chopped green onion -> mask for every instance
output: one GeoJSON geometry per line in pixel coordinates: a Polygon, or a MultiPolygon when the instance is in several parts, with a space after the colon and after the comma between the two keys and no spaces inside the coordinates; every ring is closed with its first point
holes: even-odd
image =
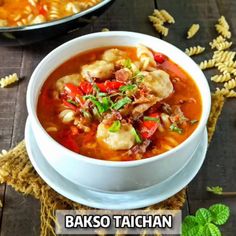
{"type": "Polygon", "coordinates": [[[93,85],[93,89],[97,92],[100,92],[100,90],[98,86],[94,83],[93,85]]]}
{"type": "Polygon", "coordinates": [[[176,124],[173,123],[170,127],[170,130],[174,132],[176,132],[180,134],[184,133],[183,132],[183,129],[179,128],[176,124]]]}
{"type": "Polygon", "coordinates": [[[84,117],[88,119],[91,119],[92,118],[91,114],[87,111],[85,110],[81,110],[83,114],[84,117]]]}
{"type": "Polygon", "coordinates": [[[132,128],[131,131],[135,138],[136,143],[140,144],[141,142],[142,144],[142,139],[141,138],[138,134],[135,128],[132,128]]]}
{"type": "Polygon", "coordinates": [[[199,120],[197,120],[193,119],[195,120],[190,120],[190,124],[193,125],[199,122],[197,121],[199,120]]]}
{"type": "Polygon", "coordinates": [[[130,84],[122,86],[118,89],[122,92],[126,92],[127,91],[132,90],[137,87],[137,86],[133,84],[130,84]]]}
{"type": "Polygon", "coordinates": [[[107,95],[107,93],[99,92],[97,95],[100,97],[108,96],[107,95]]]}
{"type": "Polygon", "coordinates": [[[148,116],[144,116],[144,121],[154,121],[160,123],[160,118],[157,118],[148,116]]]}
{"type": "Polygon", "coordinates": [[[115,120],[117,121],[114,121],[112,125],[110,126],[109,131],[112,132],[118,132],[120,130],[121,126],[121,122],[119,120],[115,120]]]}
{"type": "Polygon", "coordinates": [[[114,104],[113,104],[112,108],[115,110],[119,110],[120,109],[127,104],[131,103],[132,101],[129,97],[125,97],[119,100],[114,104]]]}
{"type": "Polygon", "coordinates": [[[127,69],[132,69],[132,62],[130,58],[129,58],[125,60],[124,63],[124,67],[129,68],[127,69]]]}
{"type": "Polygon", "coordinates": [[[74,101],[69,99],[68,101],[67,99],[67,102],[72,104],[76,106],[78,106],[78,103],[74,101]]]}

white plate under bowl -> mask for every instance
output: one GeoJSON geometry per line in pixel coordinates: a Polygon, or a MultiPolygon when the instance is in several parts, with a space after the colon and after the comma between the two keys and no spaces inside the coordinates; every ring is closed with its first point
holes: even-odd
{"type": "Polygon", "coordinates": [[[45,182],[60,194],[76,202],[93,208],[117,210],[134,209],[140,208],[155,204],[165,200],[178,192],[186,186],[195,176],[198,172],[204,161],[207,149],[207,131],[205,130],[203,139],[202,140],[190,161],[179,173],[166,181],[162,183],[145,189],[126,192],[115,192],[111,193],[94,191],[75,184],[71,182],[62,176],[50,166],[40,151],[35,140],[30,123],[29,119],[27,119],[25,130],[25,139],[27,151],[32,164],[37,172],[45,182]]]}

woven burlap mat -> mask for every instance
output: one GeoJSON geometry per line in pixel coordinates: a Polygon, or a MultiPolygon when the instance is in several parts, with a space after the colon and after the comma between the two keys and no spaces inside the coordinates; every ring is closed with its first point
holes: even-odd
{"type": "MultiPolygon", "coordinates": [[[[6,183],[11,186],[17,191],[31,195],[40,200],[41,206],[41,236],[56,235],[54,230],[55,218],[55,210],[60,209],[75,209],[79,210],[88,209],[92,209],[74,202],[60,195],[47,185],[39,176],[31,164],[30,160],[29,160],[24,141],[23,141],[14,148],[0,157],[0,183],[6,183]]],[[[160,203],[150,206],[145,209],[154,210],[160,209],[167,210],[179,210],[183,207],[186,197],[185,189],[170,198],[160,203]]],[[[212,94],[212,109],[208,124],[208,136],[210,141],[214,132],[217,121],[223,107],[224,101],[224,97],[212,94]]]]}

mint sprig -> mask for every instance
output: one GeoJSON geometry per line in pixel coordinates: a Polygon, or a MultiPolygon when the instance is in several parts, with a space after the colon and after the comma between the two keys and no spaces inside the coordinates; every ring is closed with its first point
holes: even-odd
{"type": "Polygon", "coordinates": [[[226,223],[230,215],[230,212],[229,207],[223,204],[213,204],[209,209],[203,208],[198,209],[195,215],[196,216],[186,216],[183,222],[182,227],[182,236],[221,236],[221,233],[219,227],[218,229],[218,225],[222,225],[226,223]]]}

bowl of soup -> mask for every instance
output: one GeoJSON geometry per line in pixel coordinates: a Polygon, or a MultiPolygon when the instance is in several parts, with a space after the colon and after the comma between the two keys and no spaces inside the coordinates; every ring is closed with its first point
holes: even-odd
{"type": "Polygon", "coordinates": [[[27,105],[30,121],[38,146],[51,166],[64,177],[79,185],[100,191],[128,191],[146,188],[164,181],[178,173],[191,159],[203,137],[210,109],[211,100],[209,87],[206,78],[194,61],[174,46],[160,39],[143,34],[128,32],[101,32],[79,37],[62,45],[47,55],[37,67],[32,75],[27,92],[27,105]]]}
{"type": "Polygon", "coordinates": [[[78,1],[64,0],[51,0],[53,1],[43,0],[39,1],[35,0],[0,0],[0,46],[12,46],[25,45],[35,43],[79,28],[92,21],[89,18],[100,16],[111,4],[112,0],[82,0],[78,1]]]}

